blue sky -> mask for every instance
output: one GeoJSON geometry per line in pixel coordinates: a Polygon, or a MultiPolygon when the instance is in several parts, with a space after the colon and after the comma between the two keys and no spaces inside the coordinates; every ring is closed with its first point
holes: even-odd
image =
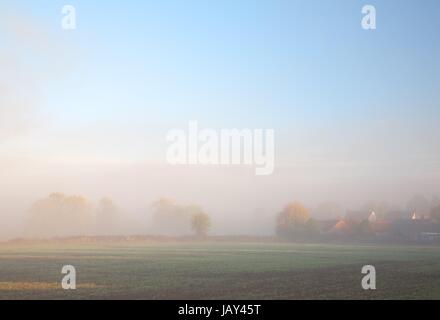
{"type": "Polygon", "coordinates": [[[64,1],[25,1],[6,3],[14,10],[33,17],[57,34],[57,41],[68,42],[75,55],[74,70],[63,80],[55,85],[57,93],[48,84],[48,111],[67,125],[74,125],[98,117],[111,123],[168,124],[197,119],[208,126],[263,127],[287,127],[296,121],[309,122],[356,121],[380,117],[431,117],[438,114],[439,90],[439,21],[437,16],[440,9],[439,1],[372,1],[377,10],[377,30],[371,32],[360,29],[361,9],[366,1],[141,1],[76,1],[68,2],[77,8],[78,30],[68,33],[60,30],[61,11],[64,1]],[[55,102],[62,100],[63,108],[55,102]]]}
{"type": "Polygon", "coordinates": [[[78,30],[72,31],[61,30],[63,1],[8,1],[1,4],[4,15],[26,21],[29,30],[37,29],[44,36],[37,37],[31,32],[26,39],[17,40],[11,53],[20,55],[25,80],[28,67],[34,74],[32,88],[38,97],[39,115],[44,121],[25,145],[44,157],[63,154],[65,159],[73,155],[68,145],[76,144],[76,155],[82,159],[87,157],[164,161],[166,131],[175,127],[185,128],[189,120],[197,120],[202,127],[223,128],[270,128],[276,131],[277,159],[288,166],[297,161],[323,164],[368,162],[372,165],[410,161],[422,165],[426,161],[440,170],[437,121],[439,114],[440,82],[438,1],[372,1],[377,11],[377,29],[369,32],[361,28],[363,1],[172,1],[75,1],[68,2],[76,8],[78,30]]]}

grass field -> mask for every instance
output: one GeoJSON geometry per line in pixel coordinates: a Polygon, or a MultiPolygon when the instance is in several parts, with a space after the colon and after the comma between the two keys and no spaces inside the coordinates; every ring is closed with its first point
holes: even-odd
{"type": "Polygon", "coordinates": [[[93,245],[0,245],[0,299],[201,299],[408,299],[440,299],[440,247],[315,245],[276,243],[228,243],[185,242],[181,243],[160,243],[93,245]],[[366,291],[361,288],[361,267],[367,264],[375,265],[377,273],[377,291],[366,291]],[[61,290],[61,267],[68,264],[74,265],[77,272],[77,290],[61,290]]]}

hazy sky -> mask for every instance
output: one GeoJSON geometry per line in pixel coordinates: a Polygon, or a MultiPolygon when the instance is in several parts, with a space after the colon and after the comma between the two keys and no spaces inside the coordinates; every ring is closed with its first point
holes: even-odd
{"type": "Polygon", "coordinates": [[[18,225],[23,212],[35,200],[55,191],[84,195],[96,200],[105,195],[111,197],[131,215],[140,217],[156,197],[167,196],[185,203],[200,203],[217,218],[220,225],[258,215],[271,215],[288,201],[297,199],[309,206],[331,200],[353,207],[374,198],[402,202],[415,193],[440,194],[440,132],[438,122],[440,114],[440,1],[292,1],[133,1],[69,1],[77,10],[77,31],[61,30],[63,1],[2,1],[0,6],[0,209],[3,225],[18,225]],[[256,177],[251,167],[206,168],[171,167],[165,163],[166,133],[171,128],[186,128],[189,120],[197,120],[200,126],[212,128],[269,128],[275,130],[275,173],[266,177],[256,177]],[[366,4],[374,4],[377,11],[377,29],[369,32],[361,28],[361,7],[366,4]]]}

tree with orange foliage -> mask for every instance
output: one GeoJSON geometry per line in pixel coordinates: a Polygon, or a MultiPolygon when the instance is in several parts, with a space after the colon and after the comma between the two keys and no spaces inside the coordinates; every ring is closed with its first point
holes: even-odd
{"type": "Polygon", "coordinates": [[[283,238],[292,238],[296,236],[302,236],[306,235],[308,223],[310,219],[310,214],[308,209],[304,207],[300,202],[294,202],[290,203],[278,214],[277,219],[276,231],[277,235],[283,238]]]}

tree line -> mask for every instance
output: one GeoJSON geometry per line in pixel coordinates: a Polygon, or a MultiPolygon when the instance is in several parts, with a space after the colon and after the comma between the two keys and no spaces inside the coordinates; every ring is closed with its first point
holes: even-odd
{"type": "MultiPolygon", "coordinates": [[[[120,226],[122,220],[121,212],[109,197],[102,198],[96,205],[84,196],[74,195],[67,195],[63,193],[53,193],[48,196],[37,201],[30,207],[25,224],[25,235],[34,238],[74,236],[81,235],[114,235],[121,231],[120,226]]],[[[159,233],[169,230],[179,232],[189,229],[198,237],[206,236],[211,225],[211,218],[201,207],[194,205],[180,205],[171,200],[161,199],[151,205],[153,212],[153,227],[159,233]]]]}
{"type": "MultiPolygon", "coordinates": [[[[48,196],[37,201],[31,206],[26,223],[26,235],[32,237],[45,237],[83,235],[114,235],[121,231],[119,227],[122,220],[121,213],[117,205],[110,198],[105,197],[100,200],[96,204],[82,196],[59,193],[53,193],[48,196]]],[[[181,235],[191,232],[198,237],[206,237],[211,227],[212,223],[210,215],[197,205],[181,205],[170,199],[162,198],[152,203],[150,207],[152,212],[151,231],[157,234],[181,235]]],[[[322,230],[322,221],[313,218],[309,209],[299,202],[295,201],[287,204],[276,216],[275,234],[279,237],[285,239],[309,239],[318,236],[322,230]]],[[[426,216],[434,223],[440,223],[440,201],[429,202],[421,196],[415,196],[407,204],[408,209],[420,212],[423,220],[426,216]]],[[[365,219],[349,226],[355,228],[354,232],[360,235],[371,233],[371,224],[365,219]]],[[[370,204],[363,207],[375,212],[375,216],[379,219],[384,216],[389,208],[384,204],[370,204]]],[[[340,230],[348,229],[347,222],[342,219],[334,227],[340,230]]]]}

